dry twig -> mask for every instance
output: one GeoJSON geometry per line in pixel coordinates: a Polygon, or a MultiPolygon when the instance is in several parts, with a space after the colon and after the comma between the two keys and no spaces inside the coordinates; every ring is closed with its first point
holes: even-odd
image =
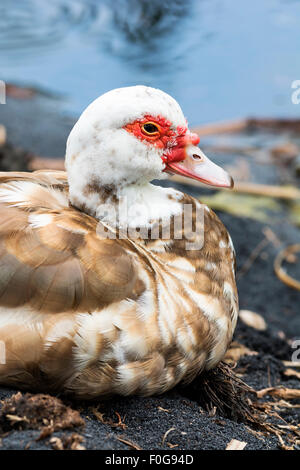
{"type": "Polygon", "coordinates": [[[300,361],[282,361],[285,366],[288,367],[298,367],[299,369],[300,365],[300,361]]]}
{"type": "Polygon", "coordinates": [[[296,371],[292,369],[288,368],[284,373],[284,375],[290,377],[294,377],[300,380],[300,372],[296,371]]]}
{"type": "Polygon", "coordinates": [[[173,427],[168,430],[166,432],[163,437],[162,441],[162,445],[163,445],[166,439],[170,432],[174,431],[175,430],[177,429],[174,427],[173,427]]]}
{"type": "Polygon", "coordinates": [[[293,389],[282,387],[281,388],[277,387],[269,387],[256,392],[258,398],[260,398],[264,397],[266,395],[274,396],[285,400],[294,399],[300,398],[300,390],[298,389],[293,389]]]}
{"type": "Polygon", "coordinates": [[[93,407],[92,406],[91,410],[95,416],[101,423],[106,424],[112,427],[116,428],[120,428],[124,430],[128,427],[127,426],[123,421],[120,415],[116,410],[115,413],[118,418],[118,422],[114,422],[111,418],[105,419],[104,418],[104,413],[101,413],[97,408],[93,407]]]}
{"type": "Polygon", "coordinates": [[[142,450],[142,448],[137,444],[127,439],[125,439],[119,436],[116,436],[116,439],[132,448],[136,450],[142,450]]]}
{"type": "Polygon", "coordinates": [[[275,259],[274,264],[274,269],[277,276],[282,282],[292,288],[297,289],[295,290],[300,290],[300,281],[297,280],[288,275],[286,272],[282,267],[282,265],[283,261],[287,259],[290,255],[300,251],[300,244],[294,244],[296,245],[291,245],[287,247],[281,251],[279,253],[275,259]]]}

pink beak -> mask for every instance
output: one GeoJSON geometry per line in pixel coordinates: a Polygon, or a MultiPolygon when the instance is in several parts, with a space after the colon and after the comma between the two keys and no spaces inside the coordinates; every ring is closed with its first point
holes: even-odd
{"type": "Polygon", "coordinates": [[[166,162],[166,167],[165,171],[181,175],[190,178],[195,179],[203,183],[217,187],[232,188],[234,184],[232,177],[227,172],[207,158],[200,148],[193,145],[187,145],[185,148],[185,158],[180,161],[170,161],[166,162]]]}

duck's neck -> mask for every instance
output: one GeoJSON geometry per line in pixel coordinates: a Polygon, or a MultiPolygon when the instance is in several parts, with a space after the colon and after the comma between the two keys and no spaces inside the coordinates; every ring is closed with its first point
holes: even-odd
{"type": "Polygon", "coordinates": [[[93,183],[88,184],[81,188],[70,188],[70,202],[73,206],[86,213],[110,225],[121,227],[127,226],[132,227],[150,227],[159,220],[165,220],[182,212],[182,193],[171,188],[163,188],[147,182],[142,184],[133,184],[126,186],[117,186],[107,185],[103,186],[93,183]]]}

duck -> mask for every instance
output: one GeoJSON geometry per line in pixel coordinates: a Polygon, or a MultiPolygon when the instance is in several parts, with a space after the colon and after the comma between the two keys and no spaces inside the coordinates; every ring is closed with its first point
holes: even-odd
{"type": "Polygon", "coordinates": [[[161,187],[158,182],[177,174],[217,187],[232,188],[233,182],[229,174],[210,160],[199,147],[199,136],[189,130],[186,118],[176,100],[161,90],[141,85],[112,90],[100,96],[86,108],[66,139],[65,171],[1,172],[0,178],[0,384],[24,390],[60,393],[81,399],[95,399],[102,397],[137,395],[148,396],[164,393],[180,382],[189,383],[201,372],[216,367],[224,356],[232,338],[238,315],[238,298],[235,277],[235,252],[230,235],[216,214],[198,200],[172,187],[161,187]]]}

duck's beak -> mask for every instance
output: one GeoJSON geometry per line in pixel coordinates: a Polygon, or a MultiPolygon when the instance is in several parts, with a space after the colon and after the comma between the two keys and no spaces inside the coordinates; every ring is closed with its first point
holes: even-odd
{"type": "Polygon", "coordinates": [[[188,145],[184,150],[185,158],[180,161],[167,161],[165,172],[177,174],[190,178],[195,179],[203,183],[217,187],[232,188],[234,184],[232,177],[227,172],[207,158],[205,154],[200,149],[200,148],[193,145],[188,145]]]}

